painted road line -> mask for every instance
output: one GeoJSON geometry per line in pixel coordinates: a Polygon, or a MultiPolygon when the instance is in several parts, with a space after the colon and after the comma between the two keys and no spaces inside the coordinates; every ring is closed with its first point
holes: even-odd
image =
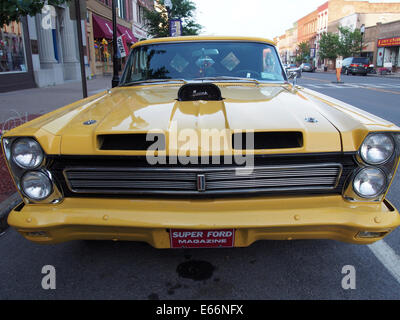
{"type": "Polygon", "coordinates": [[[308,84],[304,84],[304,86],[309,86],[315,88],[321,88],[319,89],[325,88],[323,86],[319,85],[308,84]]]}
{"type": "Polygon", "coordinates": [[[345,89],[356,88],[369,90],[393,94],[400,95],[400,91],[396,91],[384,89],[380,87],[375,87],[371,86],[368,84],[351,84],[353,83],[347,84],[338,84],[328,83],[325,83],[317,85],[309,84],[300,84],[305,87],[310,86],[314,88],[323,89],[329,89],[334,88],[345,89]]]}
{"type": "Polygon", "coordinates": [[[380,88],[385,88],[386,86],[382,84],[379,85],[375,84],[365,83],[367,84],[359,84],[365,86],[365,87],[380,88]]]}
{"type": "Polygon", "coordinates": [[[360,88],[360,85],[355,83],[344,83],[340,85],[346,87],[351,88],[360,88]]]}
{"type": "Polygon", "coordinates": [[[365,89],[381,92],[395,94],[400,95],[400,91],[395,91],[382,89],[369,87],[366,87],[362,89],[365,89]]]}
{"type": "Polygon", "coordinates": [[[368,246],[373,253],[376,257],[384,266],[395,279],[400,283],[400,258],[395,252],[383,239],[368,246]]]}

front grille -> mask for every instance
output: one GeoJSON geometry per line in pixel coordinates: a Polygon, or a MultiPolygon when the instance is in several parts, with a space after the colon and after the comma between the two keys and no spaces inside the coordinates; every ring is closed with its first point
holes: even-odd
{"type": "Polygon", "coordinates": [[[172,165],[145,166],[145,160],[140,157],[103,157],[96,159],[96,157],[84,158],[62,158],[54,159],[50,169],[61,183],[65,196],[95,196],[128,197],[134,195],[160,195],[193,196],[197,197],[217,195],[223,195],[288,194],[340,194],[345,181],[356,165],[352,156],[340,157],[325,156],[297,157],[292,155],[280,157],[257,156],[252,171],[245,167],[237,167],[230,165],[190,165],[186,166],[172,165]]]}

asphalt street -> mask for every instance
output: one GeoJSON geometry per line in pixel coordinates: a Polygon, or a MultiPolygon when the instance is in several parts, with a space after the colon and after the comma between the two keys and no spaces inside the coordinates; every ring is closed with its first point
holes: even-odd
{"type": "MultiPolygon", "coordinates": [[[[0,299],[202,299],[400,299],[400,283],[369,246],[355,245],[326,240],[270,241],[260,241],[247,248],[227,249],[157,250],[146,244],[133,242],[77,241],[54,245],[36,245],[24,239],[10,228],[0,239],[0,299]],[[56,268],[56,290],[42,290],[42,267],[50,264],[56,268]],[[356,289],[343,290],[341,283],[343,278],[342,268],[348,265],[354,266],[356,273],[356,289]],[[193,268],[200,268],[204,276],[199,280],[188,279],[182,269],[183,263],[191,263],[193,268]]],[[[335,76],[331,74],[305,73],[299,84],[354,105],[400,125],[400,80],[374,77],[343,76],[344,85],[334,85],[335,76]]],[[[393,250],[395,257],[400,254],[400,230],[396,230],[385,239],[385,243],[393,250]]],[[[398,175],[391,188],[389,199],[400,209],[400,176],[398,175]]]]}

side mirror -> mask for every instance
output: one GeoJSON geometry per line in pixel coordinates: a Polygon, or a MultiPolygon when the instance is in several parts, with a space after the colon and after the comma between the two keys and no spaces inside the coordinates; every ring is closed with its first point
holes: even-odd
{"type": "Polygon", "coordinates": [[[286,72],[288,79],[296,79],[301,78],[302,73],[300,68],[289,68],[291,69],[287,69],[286,72]]]}

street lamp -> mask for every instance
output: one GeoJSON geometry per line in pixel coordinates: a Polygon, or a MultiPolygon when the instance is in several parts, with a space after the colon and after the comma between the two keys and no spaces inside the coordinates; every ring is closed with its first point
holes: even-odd
{"type": "Polygon", "coordinates": [[[117,17],[116,13],[117,9],[117,0],[112,0],[112,15],[113,35],[113,72],[112,87],[115,87],[119,85],[120,78],[119,77],[119,66],[117,42],[117,17]]]}
{"type": "Polygon", "coordinates": [[[363,36],[365,32],[365,26],[363,23],[360,28],[361,38],[360,54],[360,58],[362,54],[363,42],[363,36]]]}

